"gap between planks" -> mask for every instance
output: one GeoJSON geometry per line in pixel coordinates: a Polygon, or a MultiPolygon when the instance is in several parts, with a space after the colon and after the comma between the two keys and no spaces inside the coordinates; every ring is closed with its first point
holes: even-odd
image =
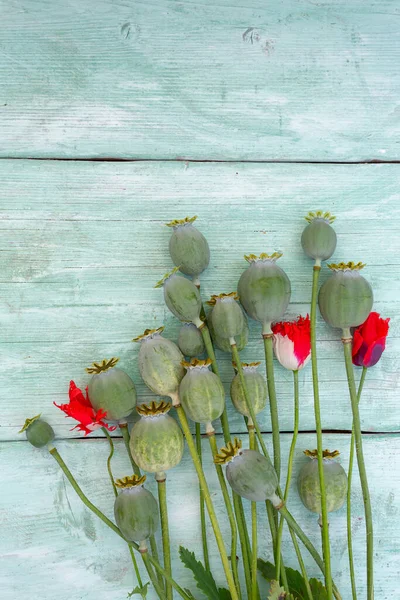
{"type": "Polygon", "coordinates": [[[254,159],[249,160],[233,159],[197,159],[181,157],[173,158],[161,158],[157,159],[149,158],[127,158],[105,157],[28,157],[0,157],[0,161],[37,161],[82,162],[129,162],[135,163],[138,162],[153,162],[157,163],[162,162],[205,163],[228,164],[308,164],[335,165],[361,165],[400,164],[400,159],[392,160],[386,160],[373,158],[362,160],[335,161],[331,160],[317,160],[277,159],[262,159],[258,160],[254,159]]]}

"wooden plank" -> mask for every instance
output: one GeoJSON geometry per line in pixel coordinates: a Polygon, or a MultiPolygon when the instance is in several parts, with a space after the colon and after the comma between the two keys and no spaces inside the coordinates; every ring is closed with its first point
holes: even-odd
{"type": "Polygon", "coordinates": [[[197,3],[187,1],[153,0],[149,3],[82,0],[65,3],[42,0],[3,2],[0,26],[2,65],[0,80],[0,155],[8,157],[104,157],[281,160],[334,160],[399,159],[398,145],[400,81],[398,75],[399,53],[399,6],[387,0],[338,0],[334,3],[291,0],[283,2],[208,0],[197,3]]]}
{"type": "MultiPolygon", "coordinates": [[[[96,519],[78,499],[56,464],[46,451],[33,449],[27,442],[2,443],[1,487],[8,492],[0,496],[2,520],[2,535],[0,539],[0,580],[3,600],[13,600],[17,597],[39,597],[43,600],[82,598],[86,600],[115,600],[125,597],[135,584],[127,548],[104,524],[96,519]]],[[[364,442],[374,517],[376,551],[375,556],[376,574],[375,595],[383,600],[388,600],[397,585],[400,565],[398,528],[394,524],[400,509],[400,472],[394,468],[400,448],[400,436],[396,435],[365,436],[364,442]]],[[[174,575],[184,587],[188,587],[199,597],[190,572],[181,565],[177,553],[179,544],[188,547],[201,559],[201,549],[196,476],[186,450],[182,463],[168,475],[168,491],[174,575]]],[[[58,449],[87,495],[103,511],[112,519],[113,494],[110,487],[105,463],[109,447],[104,440],[57,442],[58,449]]],[[[346,533],[346,512],[344,508],[330,517],[333,574],[344,600],[350,597],[346,533]]],[[[293,483],[288,506],[315,544],[320,547],[320,534],[315,514],[307,512],[298,499],[296,488],[296,475],[305,460],[301,450],[315,446],[314,435],[302,434],[299,438],[295,459],[293,483]]],[[[365,534],[361,494],[358,477],[354,477],[353,520],[353,538],[356,560],[358,595],[365,598],[365,534]]],[[[229,542],[228,525],[208,449],[204,440],[205,469],[225,538],[229,542]]],[[[272,560],[271,544],[263,508],[260,503],[260,557],[272,560]]],[[[324,435],[324,445],[341,450],[343,467],[347,468],[349,435],[324,435]]],[[[118,440],[113,465],[115,477],[124,476],[130,471],[123,445],[118,440]]],[[[212,566],[218,583],[225,584],[210,526],[208,530],[212,566]]],[[[285,531],[283,549],[284,561],[289,567],[298,568],[289,537],[285,531]]],[[[304,555],[309,576],[321,577],[305,550],[304,555]]],[[[284,470],[291,436],[282,435],[284,470]]],[[[148,487],[155,493],[154,480],[149,476],[148,487]]],[[[248,517],[249,503],[244,501],[248,517]]],[[[149,600],[156,597],[151,590],[149,600]]]]}
{"type": "MultiPolygon", "coordinates": [[[[166,324],[166,335],[176,340],[180,324],[165,307],[161,293],[153,284],[172,266],[168,252],[169,229],[162,224],[173,218],[198,213],[198,226],[208,238],[211,248],[211,263],[201,280],[205,300],[210,294],[233,290],[245,265],[243,253],[283,249],[281,263],[292,280],[293,294],[289,314],[306,313],[309,309],[311,262],[304,256],[299,242],[306,212],[319,207],[333,209],[338,216],[335,227],[338,234],[338,247],[333,260],[364,260],[368,263],[365,274],[374,287],[376,309],[391,318],[390,336],[384,357],[368,376],[362,406],[362,425],[365,431],[398,431],[399,358],[400,331],[399,318],[399,206],[400,168],[396,165],[344,166],[257,164],[110,163],[76,163],[37,161],[0,161],[0,182],[3,192],[0,249],[3,258],[0,285],[2,423],[0,429],[1,440],[19,439],[17,433],[25,417],[42,411],[55,427],[59,437],[69,437],[72,424],[51,403],[65,401],[70,378],[85,386],[87,379],[83,369],[94,360],[116,355],[137,383],[140,397],[146,400],[150,393],[141,381],[136,364],[137,346],[130,340],[146,328],[166,324]]],[[[351,422],[347,387],[338,331],[331,330],[319,319],[321,395],[324,428],[350,430],[351,422]],[[333,389],[335,410],[331,409],[333,389]]],[[[292,376],[276,365],[281,430],[292,430],[292,376]]],[[[310,367],[301,372],[301,429],[314,430],[310,367]]],[[[248,361],[263,359],[259,326],[251,322],[250,342],[242,357],[248,361]]],[[[227,393],[233,373],[228,355],[218,354],[227,393]]],[[[232,431],[243,431],[243,421],[229,405],[232,431]]],[[[270,430],[268,414],[262,417],[263,429],[270,430]]],[[[322,280],[329,274],[324,268],[322,280]]]]}

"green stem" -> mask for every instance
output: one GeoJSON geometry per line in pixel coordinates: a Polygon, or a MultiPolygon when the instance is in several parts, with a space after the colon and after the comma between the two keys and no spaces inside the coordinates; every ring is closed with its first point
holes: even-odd
{"type": "MultiPolygon", "coordinates": [[[[257,558],[258,554],[257,541],[257,506],[256,502],[251,502],[251,510],[252,532],[252,558],[251,565],[252,581],[252,585],[251,600],[256,600],[258,591],[257,578],[257,558]]],[[[249,446],[251,450],[256,450],[256,442],[254,432],[254,427],[250,419],[248,423],[249,441],[249,446]]]]}
{"type": "Polygon", "coordinates": [[[143,561],[147,571],[150,579],[158,595],[162,600],[166,600],[165,592],[163,586],[160,585],[159,581],[155,575],[149,558],[149,554],[147,550],[146,552],[141,552],[143,561]]]}
{"type": "MultiPolygon", "coordinates": [[[[274,560],[276,561],[276,542],[277,534],[276,523],[274,517],[277,514],[273,507],[270,500],[266,500],[265,504],[266,508],[269,525],[271,532],[274,556],[274,560]]],[[[280,574],[283,585],[286,591],[289,588],[286,573],[285,567],[281,555],[280,562],[280,574]]],[[[297,541],[293,533],[294,540],[297,541]]]]}
{"type": "Polygon", "coordinates": [[[269,397],[269,401],[272,429],[273,446],[274,456],[274,464],[275,470],[278,476],[278,480],[280,479],[281,461],[280,441],[279,430],[279,424],[277,402],[275,384],[273,360],[273,334],[263,334],[266,365],[267,382],[269,397]]]}
{"type": "MultiPolygon", "coordinates": [[[[348,474],[347,504],[347,528],[348,550],[352,596],[353,600],[357,600],[354,563],[353,555],[352,538],[351,515],[351,492],[352,476],[354,460],[355,441],[354,438],[354,426],[352,428],[350,447],[350,452],[348,474]]],[[[360,381],[357,394],[357,402],[359,404],[363,387],[367,372],[367,368],[363,367],[360,381]]]]}
{"type": "Polygon", "coordinates": [[[362,490],[364,505],[366,532],[367,558],[367,600],[373,600],[374,596],[373,575],[373,526],[371,504],[366,471],[363,453],[361,429],[359,410],[352,361],[352,340],[349,336],[350,331],[343,331],[343,344],[348,384],[350,394],[353,418],[353,426],[355,445],[358,467],[362,490]]]}
{"type": "MultiPolygon", "coordinates": [[[[163,474],[156,474],[156,478],[158,486],[158,494],[160,514],[162,534],[164,564],[164,568],[171,577],[172,573],[171,557],[170,546],[168,516],[166,490],[166,476],[164,472],[163,474]]],[[[172,600],[173,596],[171,583],[166,583],[166,594],[167,600],[172,600]]]]}
{"type": "Polygon", "coordinates": [[[127,423],[120,423],[119,426],[124,442],[134,473],[135,474],[140,476],[141,474],[139,467],[137,465],[133,459],[131,454],[129,445],[130,437],[128,429],[127,423]]]}
{"type": "MultiPolygon", "coordinates": [[[[118,495],[117,489],[115,485],[114,478],[111,467],[111,460],[113,456],[114,452],[114,446],[112,438],[106,428],[102,426],[102,430],[108,440],[110,448],[110,452],[107,461],[107,468],[111,484],[113,489],[114,495],[116,498],[118,495]]],[[[139,587],[142,588],[143,586],[142,580],[140,574],[136,559],[132,547],[128,545],[129,550],[132,562],[135,572],[139,587]]]]}
{"type": "Polygon", "coordinates": [[[320,485],[321,501],[322,529],[322,536],[323,554],[325,566],[325,584],[327,592],[328,600],[332,600],[333,596],[330,553],[329,529],[327,505],[325,482],[323,463],[323,452],[322,431],[319,394],[318,374],[316,344],[316,320],[318,287],[319,275],[321,267],[315,265],[313,271],[312,292],[310,316],[312,373],[314,400],[314,408],[316,428],[318,460],[318,472],[320,485]]]}
{"type": "MultiPolygon", "coordinates": [[[[200,515],[201,523],[201,528],[202,542],[204,562],[206,570],[210,572],[210,567],[208,547],[206,525],[205,505],[202,490],[199,484],[200,515]]],[[[195,426],[196,440],[196,447],[200,462],[202,465],[202,452],[201,435],[200,424],[196,422],[195,426]]]]}
{"type": "MultiPolygon", "coordinates": [[[[155,560],[160,564],[160,560],[158,551],[157,542],[155,536],[153,535],[155,534],[151,535],[149,539],[150,543],[151,553],[155,560]]],[[[160,585],[164,586],[164,582],[160,572],[157,572],[157,577],[160,585]]]]}
{"type": "MultiPolygon", "coordinates": [[[[297,539],[292,529],[289,529],[290,534],[300,568],[302,574],[306,589],[308,600],[313,600],[313,596],[309,582],[308,576],[304,562],[301,553],[297,539]]],[[[286,581],[286,588],[284,589],[289,589],[286,581]]]]}
{"type": "Polygon", "coordinates": [[[236,589],[234,580],[225,546],[215,511],[210,494],[207,482],[196,449],[185,413],[181,405],[177,405],[176,409],[178,416],[192,459],[204,497],[210,520],[213,528],[223,567],[230,592],[233,600],[239,600],[238,593],[236,589]]]}
{"type": "Polygon", "coordinates": [[[248,599],[251,595],[251,576],[249,552],[250,545],[248,540],[246,539],[248,535],[247,530],[244,525],[245,521],[243,508],[243,504],[239,502],[239,496],[233,492],[232,494],[234,507],[242,553],[244,571],[245,577],[246,588],[248,599]]]}
{"type": "MultiPolygon", "coordinates": [[[[221,465],[214,463],[218,479],[221,489],[231,529],[231,562],[233,575],[235,582],[236,588],[238,592],[239,598],[241,598],[241,594],[237,563],[237,528],[235,518],[229,493],[221,465]]],[[[215,433],[208,435],[212,455],[214,459],[218,451],[215,435],[215,433]]]]}
{"type": "MultiPolygon", "coordinates": [[[[83,503],[101,520],[122,539],[130,545],[134,549],[139,552],[139,545],[134,542],[127,542],[119,528],[90,501],[83,492],[65,463],[55,447],[49,447],[49,452],[57,462],[76,493],[83,503]]],[[[149,560],[160,575],[168,581],[184,600],[193,600],[178,583],[174,580],[168,574],[154,557],[149,556],[149,560]]]]}

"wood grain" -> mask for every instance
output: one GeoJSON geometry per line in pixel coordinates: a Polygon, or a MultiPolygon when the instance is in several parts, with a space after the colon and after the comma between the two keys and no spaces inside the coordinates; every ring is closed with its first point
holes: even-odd
{"type": "Polygon", "coordinates": [[[339,160],[399,159],[399,5],[388,0],[344,0],[330,1],[288,0],[284,2],[206,0],[200,2],[161,0],[142,2],[75,0],[63,3],[44,0],[14,0],[1,3],[0,157],[83,157],[228,159],[253,160],[339,160]]]}

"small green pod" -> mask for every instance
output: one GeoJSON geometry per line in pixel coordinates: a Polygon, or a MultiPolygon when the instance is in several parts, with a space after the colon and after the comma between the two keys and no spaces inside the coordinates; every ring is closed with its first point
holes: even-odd
{"type": "Polygon", "coordinates": [[[244,257],[250,263],[248,268],[243,272],[239,280],[238,289],[240,300],[247,314],[252,318],[260,322],[263,327],[263,333],[271,333],[270,327],[272,322],[280,320],[284,314],[290,301],[291,289],[290,282],[285,272],[276,264],[276,260],[280,258],[281,254],[277,253],[270,255],[263,253],[258,257],[252,254],[244,257]]]}
{"type": "Polygon", "coordinates": [[[182,273],[196,278],[207,268],[210,258],[210,252],[208,242],[204,236],[193,224],[197,217],[190,217],[180,220],[174,220],[166,225],[173,229],[169,244],[169,249],[172,260],[182,273]]]}
{"type": "Polygon", "coordinates": [[[156,500],[151,492],[143,487],[146,476],[139,477],[135,475],[116,480],[115,484],[121,491],[115,500],[114,507],[114,513],[116,522],[124,537],[127,541],[143,542],[156,532],[159,524],[159,516],[158,505],[156,500]]]}
{"type": "Polygon", "coordinates": [[[26,420],[23,427],[18,433],[25,433],[27,439],[33,446],[37,448],[41,448],[45,446],[53,441],[55,436],[54,432],[51,426],[45,421],[40,418],[40,414],[26,420]]]}
{"type": "MultiPolygon", "coordinates": [[[[327,506],[327,512],[333,512],[339,510],[343,505],[346,499],[347,489],[348,484],[346,472],[340,464],[332,459],[339,455],[339,451],[330,452],[324,449],[323,454],[323,466],[327,506]]],[[[297,482],[299,495],[305,507],[312,512],[321,514],[321,498],[317,454],[317,450],[304,452],[312,459],[304,464],[299,473],[297,482]]]]}
{"type": "Polygon", "coordinates": [[[244,328],[244,319],[243,311],[237,301],[239,298],[235,291],[234,293],[226,294],[213,295],[208,303],[212,307],[211,318],[213,322],[213,329],[217,337],[230,341],[233,338],[241,334],[244,328]]]}
{"type": "Polygon", "coordinates": [[[88,373],[93,374],[88,386],[88,391],[91,404],[95,410],[102,410],[106,412],[106,419],[118,421],[124,419],[131,414],[136,405],[136,401],[137,397],[134,383],[130,376],[123,370],[115,367],[118,361],[117,357],[109,360],[104,360],[100,363],[93,363],[92,367],[85,369],[88,373]]]}
{"type": "Polygon", "coordinates": [[[255,450],[242,450],[240,441],[235,439],[233,443],[229,442],[226,447],[220,450],[213,461],[219,464],[226,464],[226,477],[234,492],[242,497],[255,502],[264,501],[267,499],[275,498],[275,492],[278,486],[278,479],[274,468],[270,460],[265,457],[259,452],[255,450]]]}
{"type": "Polygon", "coordinates": [[[320,288],[318,299],[319,307],[321,313],[325,321],[330,325],[344,330],[352,327],[356,327],[365,322],[373,306],[373,294],[371,286],[359,272],[365,266],[361,262],[357,264],[351,262],[347,263],[331,264],[327,266],[334,272],[320,288]]]}
{"type": "Polygon", "coordinates": [[[141,416],[140,420],[133,426],[130,437],[130,449],[134,460],[142,470],[152,473],[158,473],[166,471],[179,464],[183,456],[184,444],[183,435],[178,424],[168,413],[172,405],[162,401],[158,403],[152,401],[150,405],[143,404],[137,407],[137,411],[141,416]]]}
{"type": "MultiPolygon", "coordinates": [[[[231,347],[229,339],[218,336],[215,333],[212,322],[212,309],[208,314],[207,318],[207,322],[210,334],[216,347],[220,350],[227,353],[231,354],[231,347]]],[[[246,346],[248,342],[249,332],[249,327],[247,318],[242,308],[244,323],[242,331],[239,335],[235,336],[235,340],[237,348],[239,352],[243,350],[246,346]]]]}
{"type": "Polygon", "coordinates": [[[155,287],[163,287],[164,293],[164,299],[167,306],[172,313],[180,320],[184,322],[192,322],[199,328],[202,324],[200,315],[202,303],[199,290],[193,282],[188,279],[177,274],[180,268],[177,267],[167,274],[157,283],[155,287]]]}
{"type": "MultiPolygon", "coordinates": [[[[243,371],[246,384],[253,406],[254,412],[256,415],[262,411],[266,405],[267,401],[267,385],[265,379],[257,370],[257,368],[260,364],[260,362],[256,362],[252,363],[242,363],[243,371]]],[[[248,410],[247,405],[242,386],[240,381],[239,374],[236,374],[231,383],[230,392],[232,402],[238,412],[246,417],[250,418],[250,414],[248,410]]]]}
{"type": "Polygon", "coordinates": [[[140,336],[136,337],[133,341],[140,342],[140,347],[138,359],[139,370],[142,378],[146,385],[156,394],[172,397],[177,393],[181,380],[186,372],[181,363],[184,357],[176,344],[161,335],[165,327],[161,327],[156,329],[148,329],[140,336]]]}
{"type": "Polygon", "coordinates": [[[178,340],[178,345],[183,354],[184,355],[190,357],[190,358],[201,355],[205,350],[203,339],[200,330],[192,323],[183,323],[180,330],[178,340]]]}
{"type": "Polygon", "coordinates": [[[311,212],[305,217],[308,222],[308,224],[303,231],[301,239],[302,248],[307,256],[320,262],[329,259],[335,251],[337,240],[336,232],[331,225],[336,218],[328,212],[317,211],[311,212]]]}
{"type": "Polygon", "coordinates": [[[220,417],[224,409],[225,403],[225,392],[221,381],[219,377],[209,370],[211,363],[210,359],[202,360],[192,359],[190,363],[183,361],[183,364],[188,371],[181,382],[179,390],[179,395],[182,407],[189,418],[196,423],[208,424],[220,417]]]}

